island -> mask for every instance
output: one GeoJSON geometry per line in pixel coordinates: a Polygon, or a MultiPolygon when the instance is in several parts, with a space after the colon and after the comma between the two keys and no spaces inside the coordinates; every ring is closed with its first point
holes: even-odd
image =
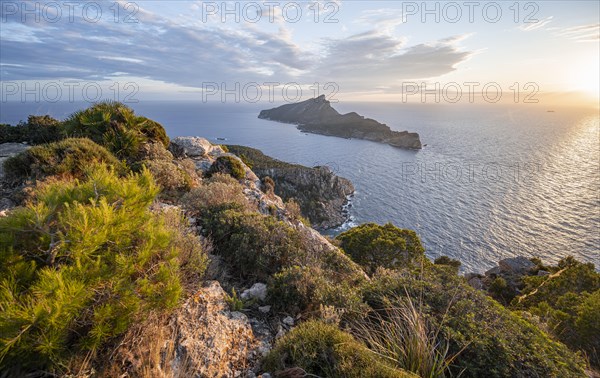
{"type": "Polygon", "coordinates": [[[276,108],[261,111],[258,118],[298,125],[298,129],[304,132],[346,138],[363,139],[388,144],[395,147],[409,149],[421,149],[422,145],[418,134],[405,131],[400,132],[391,130],[388,126],[372,119],[366,118],[354,112],[341,114],[334,109],[324,95],[298,103],[282,105],[276,108]]]}

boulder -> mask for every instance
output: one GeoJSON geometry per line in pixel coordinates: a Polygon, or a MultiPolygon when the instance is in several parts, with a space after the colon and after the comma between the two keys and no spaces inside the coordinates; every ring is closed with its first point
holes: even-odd
{"type": "Polygon", "coordinates": [[[267,288],[266,284],[262,283],[255,283],[251,288],[243,291],[241,295],[241,298],[245,300],[257,299],[263,301],[266,299],[267,292],[267,288]]]}
{"type": "Polygon", "coordinates": [[[179,156],[184,155],[192,158],[197,157],[206,157],[219,151],[222,153],[224,152],[220,146],[213,146],[207,139],[199,137],[177,137],[171,140],[172,147],[171,149],[175,156],[179,156]]]}
{"type": "Polygon", "coordinates": [[[254,349],[258,346],[248,319],[243,313],[230,311],[225,299],[226,294],[217,281],[210,281],[188,300],[175,316],[175,327],[177,331],[176,344],[177,358],[171,363],[176,364],[190,364],[194,365],[191,370],[203,377],[232,377],[246,365],[247,368],[249,359],[255,355],[254,349]]]}
{"type": "Polygon", "coordinates": [[[530,271],[537,266],[527,258],[523,256],[519,256],[517,257],[504,259],[499,261],[499,267],[502,273],[518,275],[526,275],[530,273],[530,271]]]}

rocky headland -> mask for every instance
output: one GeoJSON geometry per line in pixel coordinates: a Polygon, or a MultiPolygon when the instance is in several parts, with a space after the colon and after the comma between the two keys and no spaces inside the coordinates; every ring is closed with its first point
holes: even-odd
{"type": "Polygon", "coordinates": [[[268,176],[275,182],[274,193],[286,201],[294,199],[298,203],[304,216],[308,218],[313,227],[320,230],[325,230],[338,227],[349,219],[347,208],[349,201],[354,192],[354,188],[350,180],[336,175],[327,166],[309,167],[283,162],[263,154],[260,150],[243,146],[227,145],[230,152],[242,158],[246,164],[250,165],[254,173],[264,180],[268,176]]]}
{"type": "Polygon", "coordinates": [[[392,130],[386,125],[353,112],[345,114],[341,114],[334,109],[323,94],[316,98],[293,104],[288,104],[275,108],[261,111],[258,118],[299,125],[298,129],[304,132],[346,138],[363,139],[386,144],[396,147],[408,149],[421,149],[422,145],[418,133],[411,133],[407,131],[398,132],[392,130]]]}

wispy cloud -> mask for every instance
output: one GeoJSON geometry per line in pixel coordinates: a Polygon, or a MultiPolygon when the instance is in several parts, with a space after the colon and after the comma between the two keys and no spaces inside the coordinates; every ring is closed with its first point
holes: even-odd
{"type": "Polygon", "coordinates": [[[579,42],[597,42],[600,38],[600,24],[588,24],[571,27],[563,28],[556,28],[550,29],[554,31],[557,36],[565,37],[579,42]]]}
{"type": "Polygon", "coordinates": [[[553,16],[549,16],[534,23],[526,23],[518,27],[520,30],[525,31],[531,31],[539,29],[545,26],[551,22],[553,21],[553,16]]]}

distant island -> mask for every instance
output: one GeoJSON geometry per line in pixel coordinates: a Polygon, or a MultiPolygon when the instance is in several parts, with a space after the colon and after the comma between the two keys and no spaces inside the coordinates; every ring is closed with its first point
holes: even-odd
{"type": "Polygon", "coordinates": [[[342,115],[334,109],[324,95],[298,103],[282,105],[276,108],[261,111],[258,118],[299,125],[298,129],[304,132],[346,138],[352,138],[368,140],[388,144],[395,147],[410,149],[421,149],[422,145],[418,133],[411,133],[407,131],[398,132],[392,130],[386,125],[353,112],[342,115]]]}

